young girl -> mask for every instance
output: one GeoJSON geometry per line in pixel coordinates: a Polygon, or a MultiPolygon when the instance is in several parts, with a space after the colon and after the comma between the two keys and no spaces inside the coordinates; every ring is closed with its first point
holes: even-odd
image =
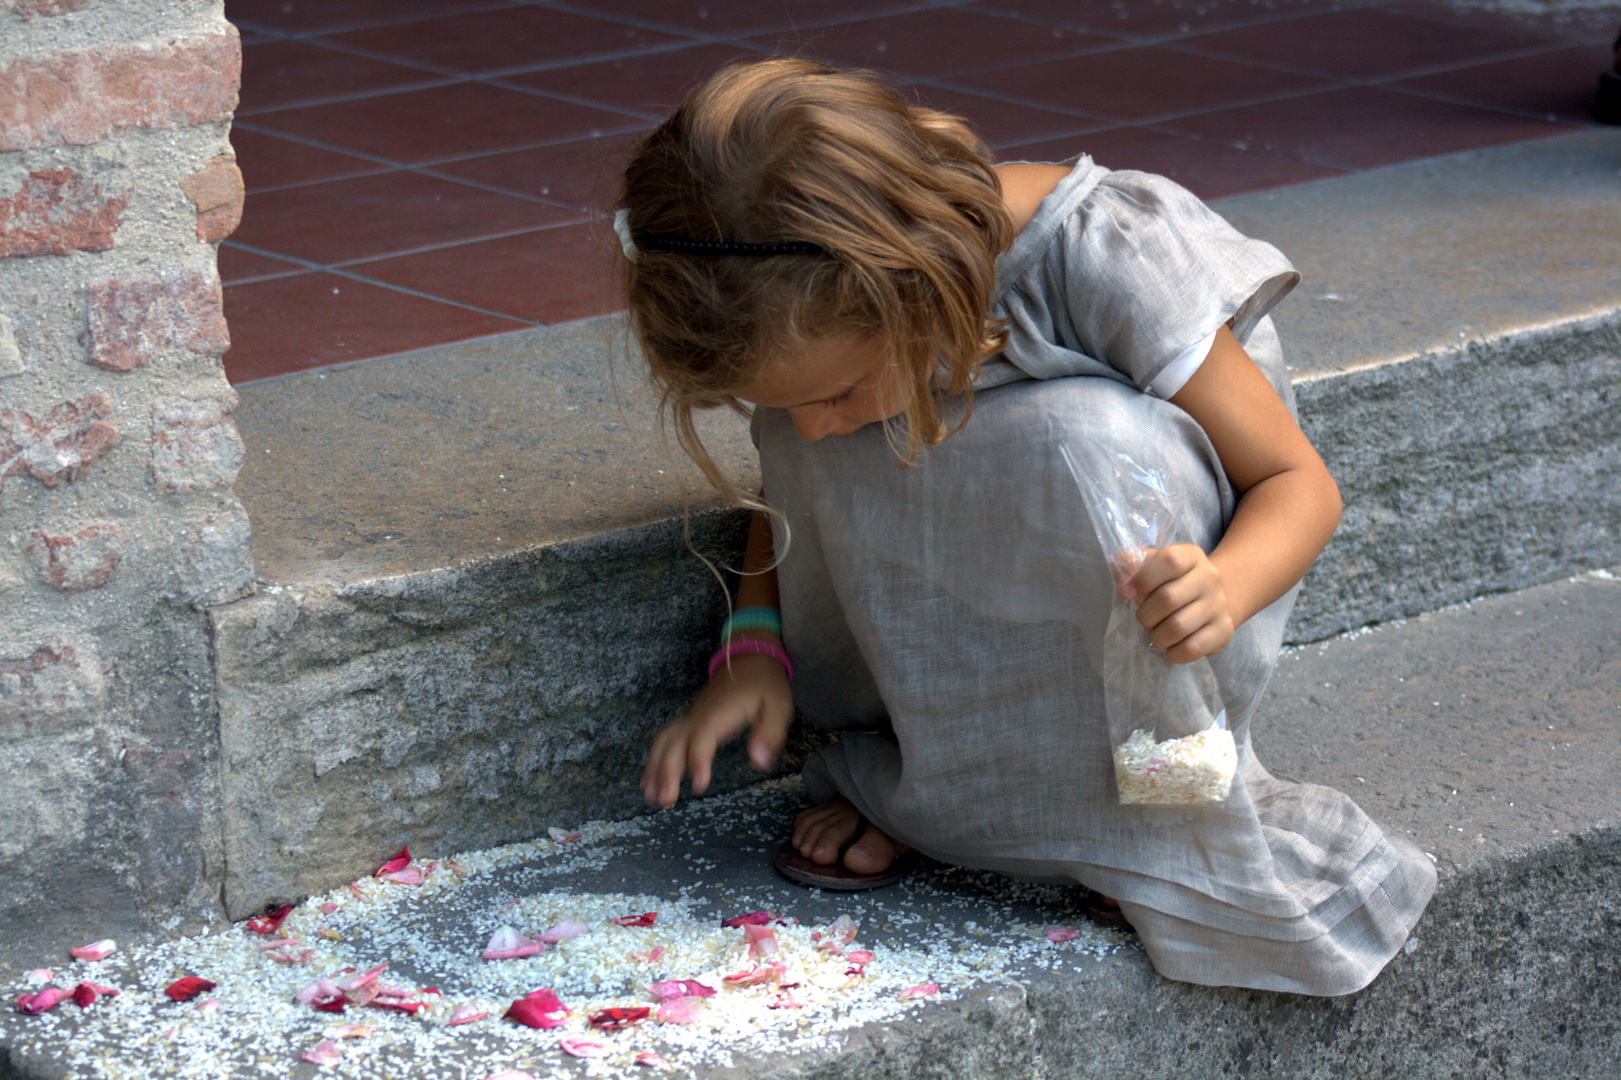
{"type": "Polygon", "coordinates": [[[1299,580],[1330,537],[1341,511],[1337,488],[1295,420],[1292,394],[1268,311],[1299,278],[1275,248],[1241,236],[1184,189],[1162,178],[1093,165],[992,164],[960,120],[909,104],[877,76],[777,58],[720,71],[640,144],[626,172],[619,216],[630,320],[682,444],[717,486],[756,508],[731,632],[691,710],[657,735],[641,785],[649,801],[671,806],[686,770],[703,792],[716,746],[748,729],[750,759],[765,769],[782,745],[794,710],[841,735],[803,770],[815,807],[800,816],[778,864],[793,876],[847,886],[885,881],[908,851],[1035,881],[1079,883],[1117,900],[1159,972],[1173,979],[1333,996],[1363,988],[1402,945],[1435,887],[1434,869],[1414,845],[1382,829],[1336,790],[1274,779],[1249,751],[1248,720],[1270,676],[1299,580]],[[1161,471],[1192,510],[1189,542],[1159,548],[1121,588],[1171,662],[1210,658],[1223,693],[1241,762],[1227,801],[1201,810],[1120,806],[1104,717],[1101,645],[1116,587],[1058,446],[1101,445],[1161,471]],[[713,405],[750,406],[764,480],[759,500],[729,489],[697,439],[692,412],[713,405]]]}

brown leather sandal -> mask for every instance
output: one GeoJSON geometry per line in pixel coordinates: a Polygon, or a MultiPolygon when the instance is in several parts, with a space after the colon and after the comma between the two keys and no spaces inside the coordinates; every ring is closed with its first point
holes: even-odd
{"type": "Polygon", "coordinates": [[[844,866],[841,859],[832,864],[819,864],[800,854],[790,841],[784,843],[775,854],[773,861],[774,868],[787,879],[806,886],[838,891],[860,891],[882,887],[898,881],[915,871],[920,861],[920,855],[914,850],[908,850],[898,855],[886,870],[872,874],[859,874],[844,866]]]}
{"type": "Polygon", "coordinates": [[[1102,895],[1094,890],[1087,888],[1081,898],[1079,906],[1084,915],[1098,925],[1111,929],[1130,931],[1134,929],[1124,915],[1117,901],[1102,895]]]}

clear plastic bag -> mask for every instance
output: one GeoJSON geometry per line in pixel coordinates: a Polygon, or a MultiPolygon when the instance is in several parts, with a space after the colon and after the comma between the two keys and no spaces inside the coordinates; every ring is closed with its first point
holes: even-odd
{"type": "Polygon", "coordinates": [[[1161,473],[1137,465],[1127,454],[1065,444],[1059,448],[1079,490],[1117,585],[1105,640],[1104,659],[1105,706],[1120,803],[1159,806],[1193,806],[1220,803],[1229,796],[1236,767],[1236,749],[1214,672],[1206,659],[1177,665],[1149,641],[1148,630],[1136,620],[1138,601],[1122,598],[1118,588],[1158,549],[1174,542],[1180,506],[1161,473]]]}

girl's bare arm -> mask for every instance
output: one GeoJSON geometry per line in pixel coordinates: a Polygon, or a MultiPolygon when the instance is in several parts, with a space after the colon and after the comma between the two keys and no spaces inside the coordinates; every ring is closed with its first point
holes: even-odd
{"type": "Polygon", "coordinates": [[[1139,619],[1172,660],[1183,663],[1221,650],[1237,627],[1280,597],[1302,578],[1335,531],[1341,512],[1340,494],[1332,476],[1273,388],[1228,328],[1222,327],[1207,359],[1171,401],[1195,419],[1208,435],[1240,500],[1224,537],[1207,557],[1194,545],[1169,546],[1147,562],[1128,584],[1128,593],[1145,597],[1139,608],[1139,619]]]}

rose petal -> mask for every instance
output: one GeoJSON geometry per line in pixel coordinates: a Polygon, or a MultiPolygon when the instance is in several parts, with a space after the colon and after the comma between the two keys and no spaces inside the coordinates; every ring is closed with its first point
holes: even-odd
{"type": "Polygon", "coordinates": [[[775,998],[768,1004],[768,1008],[775,1009],[796,1009],[805,1007],[810,1003],[785,989],[777,994],[775,998]]]}
{"type": "Polygon", "coordinates": [[[396,856],[386,862],[374,872],[373,877],[380,877],[384,875],[402,870],[410,864],[411,858],[408,847],[403,847],[396,856]]]}
{"type": "Polygon", "coordinates": [[[76,985],[71,994],[72,1000],[81,1008],[85,1008],[95,1003],[98,998],[104,996],[115,996],[120,992],[114,988],[98,986],[87,982],[81,982],[76,985]]]}
{"type": "Polygon", "coordinates": [[[774,930],[769,926],[757,924],[746,924],[741,927],[749,944],[748,953],[749,957],[775,955],[780,951],[774,930]]]}
{"type": "Polygon", "coordinates": [[[656,1053],[645,1051],[636,1054],[633,1060],[635,1065],[668,1069],[672,1067],[669,1061],[656,1053]]]}
{"type": "Polygon", "coordinates": [[[367,1003],[372,1007],[404,1012],[413,1014],[428,1007],[427,1003],[417,1001],[409,1002],[391,998],[378,997],[367,1003]]]}
{"type": "Polygon", "coordinates": [[[610,1007],[590,1015],[587,1020],[591,1026],[600,1030],[611,1031],[627,1027],[646,1019],[651,1011],[649,1007],[638,1006],[636,1007],[610,1007]]]}
{"type": "Polygon", "coordinates": [[[470,873],[464,866],[454,859],[449,859],[445,861],[447,867],[460,876],[466,876],[470,873]]]}
{"type": "Polygon", "coordinates": [[[1067,926],[1056,925],[1048,927],[1043,934],[1050,942],[1057,943],[1067,942],[1079,937],[1079,932],[1067,926]]]}
{"type": "Polygon", "coordinates": [[[328,1026],[323,1032],[323,1036],[332,1039],[359,1038],[369,1036],[376,1029],[372,1026],[346,1023],[328,1026]]]}
{"type": "Polygon", "coordinates": [[[63,1000],[72,996],[70,991],[55,987],[51,987],[34,994],[20,996],[17,1001],[18,1012],[28,1015],[37,1015],[55,1007],[63,1000]]]}
{"type": "Polygon", "coordinates": [[[263,935],[269,935],[279,929],[283,922],[293,910],[293,905],[287,904],[246,921],[246,929],[251,932],[263,935]]]}
{"type": "Polygon", "coordinates": [[[329,1000],[342,997],[342,991],[335,982],[328,978],[321,978],[306,986],[295,994],[295,1001],[301,1004],[313,1004],[319,1001],[329,1000]]]}
{"type": "Polygon", "coordinates": [[[707,1007],[703,998],[694,996],[684,996],[660,1002],[655,1015],[657,1022],[682,1025],[694,1023],[700,1017],[707,1007]]]}
{"type": "Polygon", "coordinates": [[[845,953],[845,958],[852,963],[862,965],[869,963],[873,960],[874,956],[873,952],[862,950],[856,950],[845,953]]]}
{"type": "Polygon", "coordinates": [[[345,980],[338,981],[337,985],[340,990],[347,993],[361,989],[376,982],[381,973],[389,966],[386,961],[366,971],[358,973],[345,980]]]}
{"type": "Polygon", "coordinates": [[[447,1026],[456,1026],[477,1021],[490,1015],[489,1011],[475,1004],[467,1003],[457,1007],[446,1022],[447,1026]]]}
{"type": "Polygon", "coordinates": [[[629,954],[632,959],[641,962],[650,964],[656,962],[661,959],[665,951],[663,946],[656,946],[653,948],[643,952],[632,952],[629,954]]]}
{"type": "Polygon", "coordinates": [[[82,961],[91,962],[101,961],[116,951],[116,943],[111,939],[104,939],[87,945],[70,949],[70,955],[74,958],[82,961]]]}
{"type": "Polygon", "coordinates": [[[610,1052],[610,1048],[604,1044],[589,1039],[576,1037],[566,1037],[559,1040],[559,1045],[564,1051],[572,1056],[584,1058],[589,1057],[601,1057],[606,1055],[610,1052]]]}
{"type": "Polygon", "coordinates": [[[481,954],[483,960],[498,960],[518,958],[536,955],[544,951],[545,944],[527,937],[511,926],[503,925],[494,934],[481,954]]]}
{"type": "Polygon", "coordinates": [[[311,1049],[304,1052],[301,1056],[302,1060],[323,1066],[334,1064],[342,1059],[342,1051],[336,1043],[328,1039],[323,1039],[311,1049]]]}
{"type": "Polygon", "coordinates": [[[723,977],[723,982],[740,987],[752,986],[771,981],[781,981],[783,975],[786,971],[786,964],[779,962],[773,962],[763,965],[755,965],[748,970],[723,977]]]}
{"type": "Polygon", "coordinates": [[[503,1016],[531,1028],[542,1029],[556,1028],[566,1023],[570,1011],[551,989],[541,989],[532,992],[522,999],[515,1000],[503,1016]]]}
{"type": "Polygon", "coordinates": [[[547,831],[552,841],[559,845],[566,845],[581,840],[584,834],[578,832],[571,832],[555,827],[550,827],[547,831]]]}
{"type": "Polygon", "coordinates": [[[575,939],[589,932],[589,925],[577,918],[568,918],[541,934],[539,940],[545,944],[553,945],[575,939]]]}
{"type": "Polygon", "coordinates": [[[939,986],[935,983],[926,983],[906,988],[900,992],[899,997],[903,1000],[911,1000],[939,994],[939,986]]]}
{"type": "Polygon", "coordinates": [[[704,998],[714,996],[718,991],[695,980],[673,980],[653,983],[649,987],[650,993],[659,1000],[672,1000],[682,997],[695,997],[704,998]]]}
{"type": "Polygon", "coordinates": [[[209,997],[197,1002],[195,1008],[199,1011],[206,1014],[212,1014],[218,1011],[220,1004],[219,1000],[213,997],[209,997]]]}
{"type": "Polygon", "coordinates": [[[646,912],[639,915],[627,915],[615,917],[610,921],[615,925],[623,927],[649,927],[653,926],[657,917],[657,912],[646,912]]]}
{"type": "Polygon", "coordinates": [[[320,911],[324,914],[329,915],[335,913],[339,907],[337,903],[329,901],[323,902],[320,906],[320,911]]]}
{"type": "Polygon", "coordinates": [[[722,926],[726,928],[736,928],[749,925],[764,925],[781,920],[780,916],[768,910],[762,910],[737,916],[723,921],[722,926]]]}
{"type": "Polygon", "coordinates": [[[409,885],[422,885],[426,879],[422,871],[415,867],[408,867],[397,871],[376,875],[380,880],[409,885]]]}
{"type": "Polygon", "coordinates": [[[207,991],[213,990],[216,986],[215,982],[196,976],[188,976],[177,980],[165,989],[164,994],[177,1003],[188,1001],[207,991]]]}
{"type": "Polygon", "coordinates": [[[54,978],[54,974],[50,969],[33,969],[26,974],[25,979],[30,985],[42,985],[50,983],[54,978]]]}
{"type": "Polygon", "coordinates": [[[858,925],[846,914],[841,914],[828,928],[829,937],[836,941],[841,945],[848,945],[856,936],[858,932],[858,925]]]}
{"type": "Polygon", "coordinates": [[[412,997],[420,992],[415,988],[401,985],[387,985],[379,982],[377,985],[378,995],[384,997],[401,998],[412,997]]]}

